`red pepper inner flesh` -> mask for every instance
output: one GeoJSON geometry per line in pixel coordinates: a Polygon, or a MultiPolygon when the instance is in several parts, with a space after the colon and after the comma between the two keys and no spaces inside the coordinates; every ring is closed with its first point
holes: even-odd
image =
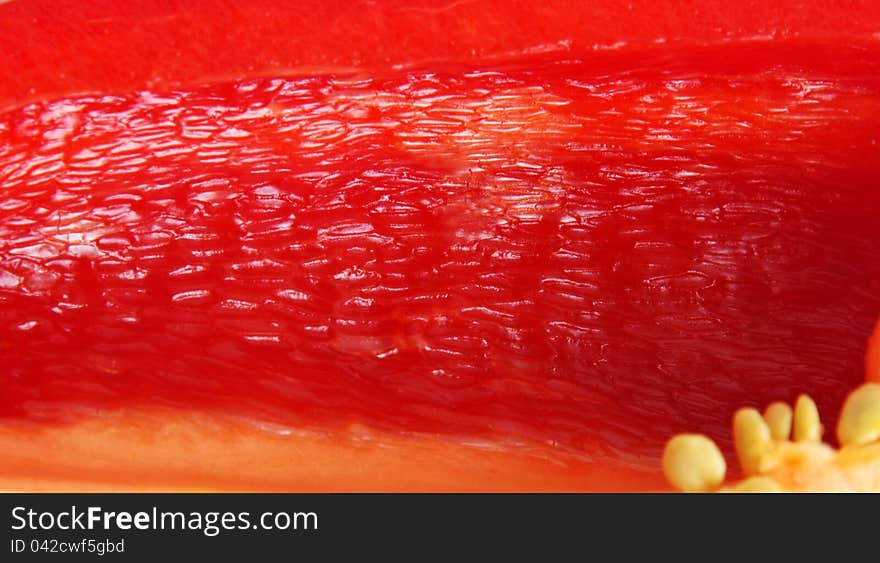
{"type": "Polygon", "coordinates": [[[483,65],[440,65],[385,73],[320,75],[227,82],[186,89],[72,97],[15,108],[0,115],[0,353],[7,374],[0,412],[5,420],[67,421],[100,408],[167,407],[241,415],[290,427],[342,428],[355,423],[390,431],[427,432],[455,439],[537,442],[582,458],[638,465],[655,464],[666,437],[694,427],[725,444],[732,409],[810,391],[823,412],[836,413],[847,390],[863,378],[864,346],[880,306],[880,247],[875,243],[880,196],[876,188],[880,118],[879,51],[874,44],[829,45],[790,42],[600,53],[588,59],[522,55],[483,65]]]}

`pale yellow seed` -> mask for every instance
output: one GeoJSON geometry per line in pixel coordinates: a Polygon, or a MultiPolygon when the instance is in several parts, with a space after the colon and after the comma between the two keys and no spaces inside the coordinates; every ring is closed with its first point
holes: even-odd
{"type": "Polygon", "coordinates": [[[664,450],[662,461],[664,474],[672,486],[684,492],[703,492],[715,489],[723,482],[726,472],[726,463],[717,445],[707,436],[698,434],[678,434],[668,441],[664,450]]]}
{"type": "Polygon", "coordinates": [[[772,449],[772,440],[769,428],[759,412],[753,408],[741,408],[735,414],[733,424],[734,444],[739,461],[745,475],[750,476],[760,472],[762,458],[772,449]]]}
{"type": "Polygon", "coordinates": [[[863,445],[876,441],[880,441],[880,384],[874,383],[866,383],[855,390],[847,397],[842,410],[837,429],[837,436],[842,445],[863,445]]]}
{"type": "Polygon", "coordinates": [[[808,395],[800,395],[795,404],[793,419],[793,437],[796,442],[820,442],[823,431],[817,407],[814,401],[808,395]]]}
{"type": "Polygon", "coordinates": [[[765,409],[763,417],[769,428],[772,438],[777,441],[784,441],[789,440],[791,434],[793,414],[791,407],[787,404],[782,402],[774,402],[765,409]]]}
{"type": "Polygon", "coordinates": [[[769,477],[763,476],[755,476],[744,480],[733,488],[733,492],[748,493],[770,493],[781,492],[782,490],[778,482],[769,477]]]}

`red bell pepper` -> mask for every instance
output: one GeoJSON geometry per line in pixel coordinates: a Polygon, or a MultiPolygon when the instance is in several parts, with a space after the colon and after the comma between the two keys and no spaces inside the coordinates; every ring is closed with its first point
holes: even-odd
{"type": "Polygon", "coordinates": [[[431,2],[172,2],[92,3],[18,1],[0,7],[0,197],[0,357],[6,377],[0,403],[0,443],[10,455],[0,462],[0,483],[25,488],[122,488],[548,490],[660,488],[659,457],[666,436],[697,427],[729,448],[727,425],[734,408],[811,392],[822,410],[836,413],[847,391],[864,377],[865,342],[880,309],[880,245],[876,244],[880,115],[880,10],[874,3],[778,2],[753,6],[726,2],[463,2],[436,9],[431,2]]]}

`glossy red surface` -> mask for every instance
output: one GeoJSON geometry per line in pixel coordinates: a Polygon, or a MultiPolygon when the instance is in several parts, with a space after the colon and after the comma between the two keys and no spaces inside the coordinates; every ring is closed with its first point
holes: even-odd
{"type": "Polygon", "coordinates": [[[808,390],[830,414],[862,374],[864,344],[880,306],[880,249],[875,241],[880,199],[876,186],[880,108],[877,45],[856,40],[838,45],[793,40],[785,42],[602,52],[587,60],[551,54],[511,56],[491,63],[438,63],[411,69],[224,82],[198,87],[70,97],[9,109],[0,119],[0,357],[9,375],[0,403],[2,417],[48,422],[75,418],[102,408],[165,406],[240,414],[289,426],[345,427],[354,422],[388,430],[425,431],[463,439],[536,440],[590,459],[653,460],[666,437],[677,431],[697,428],[725,441],[730,412],[743,403],[761,404],[808,390]]]}
{"type": "Polygon", "coordinates": [[[880,4],[872,0],[588,0],[254,0],[243,2],[227,0],[13,0],[0,6],[0,107],[88,92],[129,92],[140,88],[161,89],[260,76],[306,75],[344,69],[372,72],[445,63],[483,64],[531,53],[553,53],[561,57],[591,58],[596,51],[676,48],[744,42],[763,44],[799,39],[837,46],[856,41],[876,41],[880,30],[880,4]]]}

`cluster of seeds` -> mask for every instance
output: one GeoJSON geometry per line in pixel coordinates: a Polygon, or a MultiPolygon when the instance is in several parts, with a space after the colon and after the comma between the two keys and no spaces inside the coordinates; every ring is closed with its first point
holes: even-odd
{"type": "Polygon", "coordinates": [[[842,448],[836,450],[821,441],[823,429],[815,402],[806,395],[799,396],[793,408],[785,402],[775,402],[769,405],[762,414],[756,408],[741,408],[733,416],[733,433],[736,452],[745,480],[723,488],[727,467],[721,451],[711,439],[702,434],[679,434],[667,442],[663,456],[663,472],[672,486],[686,492],[880,491],[880,383],[866,383],[850,393],[843,407],[837,429],[837,438],[842,448]]]}

